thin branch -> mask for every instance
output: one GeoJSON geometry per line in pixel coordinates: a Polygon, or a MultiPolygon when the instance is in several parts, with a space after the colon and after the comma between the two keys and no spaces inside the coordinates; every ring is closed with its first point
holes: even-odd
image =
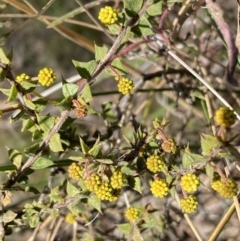
{"type": "Polygon", "coordinates": [[[217,91],[209,84],[199,75],[188,65],[174,53],[165,45],[161,42],[159,38],[155,36],[151,37],[156,40],[157,44],[162,48],[178,62],[183,66],[203,84],[221,101],[225,106],[234,111],[235,114],[240,121],[240,116],[233,108],[223,97],[219,95],[217,91]]]}

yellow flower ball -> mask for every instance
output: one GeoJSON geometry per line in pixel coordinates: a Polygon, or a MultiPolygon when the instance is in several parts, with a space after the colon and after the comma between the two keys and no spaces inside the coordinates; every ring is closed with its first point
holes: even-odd
{"type": "Polygon", "coordinates": [[[56,79],[56,73],[50,68],[44,68],[40,70],[38,76],[38,80],[41,85],[45,86],[49,86],[53,84],[56,79]]]}
{"type": "Polygon", "coordinates": [[[99,16],[98,14],[98,19],[105,25],[110,25],[115,24],[118,20],[118,15],[117,10],[110,6],[106,6],[106,7],[100,9],[99,16]]]}

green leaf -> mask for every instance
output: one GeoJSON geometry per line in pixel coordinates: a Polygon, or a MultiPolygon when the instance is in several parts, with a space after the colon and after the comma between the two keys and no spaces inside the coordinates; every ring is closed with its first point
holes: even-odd
{"type": "Polygon", "coordinates": [[[125,11],[128,16],[133,17],[137,15],[141,8],[143,3],[143,0],[134,0],[136,1],[130,0],[124,0],[124,7],[125,11]]]}
{"type": "Polygon", "coordinates": [[[82,91],[81,97],[83,98],[86,103],[90,103],[88,102],[92,101],[93,98],[92,97],[91,88],[90,90],[90,85],[87,83],[86,83],[82,91]]]}
{"type": "Polygon", "coordinates": [[[189,147],[186,147],[184,151],[184,153],[182,159],[182,163],[184,168],[188,169],[194,166],[195,164],[206,163],[209,159],[200,155],[196,154],[190,152],[189,147]]]}
{"type": "Polygon", "coordinates": [[[74,161],[81,162],[86,162],[89,161],[85,158],[80,156],[70,156],[69,159],[74,161]]]}
{"type": "Polygon", "coordinates": [[[63,100],[57,104],[57,108],[58,107],[60,111],[64,111],[70,109],[72,105],[72,97],[70,96],[65,98],[63,100]]]}
{"type": "MultiPolygon", "coordinates": [[[[119,58],[118,58],[114,60],[111,64],[112,67],[117,70],[120,75],[126,75],[127,73],[124,69],[121,62],[119,58]]],[[[105,71],[107,74],[114,76],[116,76],[116,73],[112,70],[110,69],[112,68],[106,68],[105,71]]]]}
{"type": "Polygon", "coordinates": [[[28,147],[24,148],[24,153],[27,155],[31,154],[35,154],[35,153],[37,150],[39,146],[39,143],[34,143],[34,144],[28,147]]]}
{"type": "Polygon", "coordinates": [[[16,166],[17,170],[21,167],[22,161],[22,154],[18,151],[14,149],[8,149],[8,152],[9,160],[16,166]]]}
{"type": "Polygon", "coordinates": [[[108,48],[106,46],[100,47],[95,44],[95,57],[96,61],[102,62],[101,61],[106,55],[108,51],[108,48]]]}
{"type": "Polygon", "coordinates": [[[80,193],[81,192],[80,188],[78,188],[73,185],[68,181],[67,184],[66,190],[68,195],[70,196],[68,197],[73,197],[80,193]]]}
{"type": "MultiPolygon", "coordinates": [[[[4,64],[9,65],[11,64],[11,60],[6,56],[2,48],[0,48],[0,62],[2,62],[4,64]]],[[[3,81],[5,79],[7,71],[0,67],[0,81],[3,81]]]]}
{"type": "Polygon", "coordinates": [[[133,227],[132,226],[130,223],[124,223],[122,224],[116,224],[116,225],[125,235],[129,235],[130,234],[133,227]]]}
{"type": "Polygon", "coordinates": [[[162,1],[158,0],[160,1],[158,1],[155,3],[151,4],[147,10],[147,13],[151,16],[156,16],[161,14],[162,12],[162,1]]]}
{"type": "Polygon", "coordinates": [[[40,112],[44,110],[48,102],[49,101],[44,98],[40,98],[34,101],[33,102],[35,106],[35,110],[38,112],[40,112]]]}
{"type": "Polygon", "coordinates": [[[87,203],[91,206],[97,210],[101,213],[102,213],[101,208],[101,201],[96,195],[92,195],[94,196],[90,196],[87,200],[87,203]]]}
{"type": "Polygon", "coordinates": [[[17,213],[12,212],[14,211],[9,210],[3,214],[3,221],[4,223],[8,223],[14,220],[17,215],[17,213]]]}
{"type": "Polygon", "coordinates": [[[11,95],[10,94],[10,89],[8,89],[0,88],[0,91],[7,96],[11,95]]]}
{"type": "Polygon", "coordinates": [[[36,215],[31,215],[33,216],[29,217],[29,224],[31,228],[33,228],[37,226],[40,221],[40,217],[39,214],[34,214],[36,215]]]}
{"type": "Polygon", "coordinates": [[[223,145],[222,144],[220,140],[216,137],[209,135],[201,133],[201,146],[203,154],[204,155],[211,155],[212,150],[219,148],[219,147],[223,145]]]}
{"type": "Polygon", "coordinates": [[[113,161],[110,159],[94,159],[98,162],[104,164],[109,164],[109,165],[113,164],[113,161]]]}
{"type": "Polygon", "coordinates": [[[30,132],[32,127],[32,131],[35,131],[37,128],[35,124],[37,124],[31,119],[26,119],[28,120],[24,120],[23,123],[21,131],[24,132],[22,131],[30,130],[30,132]],[[33,128],[34,127],[36,128],[33,128]]]}
{"type": "Polygon", "coordinates": [[[80,143],[83,154],[86,155],[88,152],[90,148],[86,145],[81,137],[80,138],[80,143]]]}
{"type": "Polygon", "coordinates": [[[141,37],[139,36],[143,37],[141,36],[146,36],[154,34],[150,27],[150,24],[146,17],[146,15],[144,15],[140,20],[138,24],[131,29],[133,33],[134,33],[138,36],[141,37]]]}
{"type": "Polygon", "coordinates": [[[93,146],[88,152],[88,154],[94,157],[98,157],[97,156],[100,150],[101,142],[100,144],[100,139],[98,138],[93,146]]]}
{"type": "Polygon", "coordinates": [[[97,65],[95,60],[94,60],[87,62],[80,62],[73,60],[72,60],[74,65],[76,68],[76,69],[81,77],[84,78],[89,79],[87,78],[91,77],[91,75],[96,67],[96,65],[97,65]]]}
{"type": "Polygon", "coordinates": [[[63,94],[65,98],[71,97],[75,97],[78,92],[79,88],[78,85],[70,83],[68,83],[63,77],[62,79],[62,88],[63,94]]]}
{"type": "Polygon", "coordinates": [[[34,90],[37,85],[37,82],[35,81],[31,81],[25,80],[21,82],[21,85],[22,89],[26,90],[23,92],[28,93],[34,90]]]}
{"type": "Polygon", "coordinates": [[[141,182],[139,177],[128,177],[128,182],[130,187],[135,190],[141,194],[142,194],[141,186],[141,182]]]}
{"type": "Polygon", "coordinates": [[[47,158],[40,156],[42,157],[40,157],[32,164],[31,168],[36,170],[37,169],[43,169],[53,165],[54,163],[53,161],[47,158]]]}
{"type": "Polygon", "coordinates": [[[126,175],[129,176],[131,176],[136,174],[136,169],[135,171],[132,167],[128,166],[124,166],[121,168],[121,172],[126,175]]]}
{"type": "Polygon", "coordinates": [[[55,117],[53,116],[48,115],[44,116],[40,115],[37,114],[37,119],[41,129],[45,132],[49,132],[53,127],[55,123],[55,117]]]}
{"type": "Polygon", "coordinates": [[[60,135],[59,133],[55,133],[51,138],[49,143],[49,147],[51,150],[51,151],[55,152],[59,152],[64,151],[62,145],[60,135]]]}
{"type": "Polygon", "coordinates": [[[39,190],[38,190],[34,187],[30,186],[26,186],[25,188],[25,192],[30,192],[36,194],[40,194],[39,190]]]}
{"type": "Polygon", "coordinates": [[[215,178],[214,177],[215,170],[214,167],[208,164],[205,166],[205,168],[207,176],[211,179],[215,178]]]}
{"type": "Polygon", "coordinates": [[[224,148],[224,150],[218,153],[219,156],[225,158],[232,160],[240,159],[240,154],[236,148],[232,145],[228,145],[228,146],[224,148]]]}
{"type": "Polygon", "coordinates": [[[120,32],[121,28],[116,24],[111,24],[113,25],[109,25],[108,28],[111,33],[111,34],[116,35],[118,35],[120,32]]]}
{"type": "Polygon", "coordinates": [[[118,58],[116,58],[113,62],[112,60],[111,66],[115,69],[117,70],[120,75],[124,75],[128,74],[124,69],[122,65],[121,60],[118,58]]]}
{"type": "Polygon", "coordinates": [[[16,99],[18,93],[17,89],[15,85],[12,85],[10,91],[9,96],[7,102],[10,102],[16,99]]]}
{"type": "Polygon", "coordinates": [[[35,104],[25,96],[23,97],[25,105],[30,109],[33,110],[37,109],[36,108],[35,104]]]}

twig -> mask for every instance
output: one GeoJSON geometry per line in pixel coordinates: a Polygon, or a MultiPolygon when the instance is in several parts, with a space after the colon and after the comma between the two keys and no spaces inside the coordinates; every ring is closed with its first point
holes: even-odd
{"type": "Polygon", "coordinates": [[[221,101],[224,105],[234,111],[235,114],[240,121],[240,116],[233,108],[223,97],[219,95],[217,91],[209,84],[199,75],[188,65],[174,53],[165,45],[163,44],[157,36],[152,36],[152,38],[156,40],[157,44],[162,48],[178,62],[183,66],[203,84],[221,101]]]}

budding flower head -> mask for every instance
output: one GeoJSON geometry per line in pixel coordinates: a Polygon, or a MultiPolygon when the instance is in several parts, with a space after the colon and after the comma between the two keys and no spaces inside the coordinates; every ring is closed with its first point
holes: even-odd
{"type": "Polygon", "coordinates": [[[219,125],[225,127],[229,127],[235,123],[236,119],[236,115],[235,115],[233,110],[231,110],[227,107],[220,107],[215,113],[214,119],[217,125],[219,125]]]}
{"type": "Polygon", "coordinates": [[[73,162],[69,167],[68,169],[69,177],[73,178],[71,179],[80,180],[83,176],[83,167],[78,165],[76,162],[73,162]]]}
{"type": "Polygon", "coordinates": [[[45,86],[49,86],[53,84],[56,79],[56,73],[50,68],[44,68],[40,70],[38,76],[38,80],[41,85],[45,86]]]}
{"type": "Polygon", "coordinates": [[[155,154],[150,156],[147,159],[146,166],[147,164],[147,169],[153,172],[154,173],[161,171],[165,171],[167,170],[167,166],[166,166],[164,158],[161,156],[155,154]]]}
{"type": "Polygon", "coordinates": [[[198,206],[198,202],[196,198],[192,195],[189,196],[189,197],[181,199],[180,201],[180,205],[183,212],[188,213],[192,213],[196,211],[198,206]]]}
{"type": "Polygon", "coordinates": [[[211,184],[211,187],[223,197],[226,198],[232,198],[237,195],[238,190],[238,186],[236,182],[233,179],[229,178],[224,179],[226,180],[216,179],[218,180],[213,180],[211,184]]]}
{"type": "Polygon", "coordinates": [[[125,217],[130,221],[134,221],[138,219],[140,215],[140,213],[138,209],[134,207],[129,207],[125,212],[125,217]]]}
{"type": "Polygon", "coordinates": [[[195,174],[191,173],[188,173],[184,175],[181,178],[181,185],[184,191],[185,190],[187,192],[192,192],[196,191],[200,184],[200,179],[195,174]]]}
{"type": "Polygon", "coordinates": [[[150,189],[154,196],[158,197],[162,197],[160,198],[167,196],[169,192],[169,188],[167,183],[166,180],[162,179],[158,179],[160,180],[155,180],[150,184],[151,188],[150,189]]]}
{"type": "Polygon", "coordinates": [[[126,178],[124,174],[120,171],[115,171],[111,177],[111,186],[115,189],[120,189],[125,186],[126,182],[126,178]]]}
{"type": "Polygon", "coordinates": [[[30,76],[26,75],[28,74],[23,73],[21,74],[16,77],[16,81],[19,83],[23,82],[24,81],[30,80],[31,79],[30,76]]]}
{"type": "Polygon", "coordinates": [[[111,182],[104,182],[97,188],[96,192],[96,196],[97,195],[99,199],[104,200],[106,200],[112,202],[117,200],[119,196],[120,192],[121,191],[118,191],[112,188],[111,184],[109,183],[111,182]]]}
{"type": "Polygon", "coordinates": [[[118,20],[118,15],[117,10],[110,6],[106,6],[106,7],[100,9],[99,16],[98,14],[98,19],[105,25],[110,25],[115,24],[118,20]]]}
{"type": "MultiPolygon", "coordinates": [[[[134,87],[134,84],[132,80],[128,78],[121,77],[119,80],[118,87],[119,92],[123,94],[124,95],[130,94],[132,91],[134,87]]],[[[117,80],[118,80],[118,78],[114,78],[117,80]]]]}
{"type": "Polygon", "coordinates": [[[177,149],[177,146],[174,140],[172,139],[168,139],[162,143],[161,146],[164,152],[169,153],[175,153],[177,149]]]}

